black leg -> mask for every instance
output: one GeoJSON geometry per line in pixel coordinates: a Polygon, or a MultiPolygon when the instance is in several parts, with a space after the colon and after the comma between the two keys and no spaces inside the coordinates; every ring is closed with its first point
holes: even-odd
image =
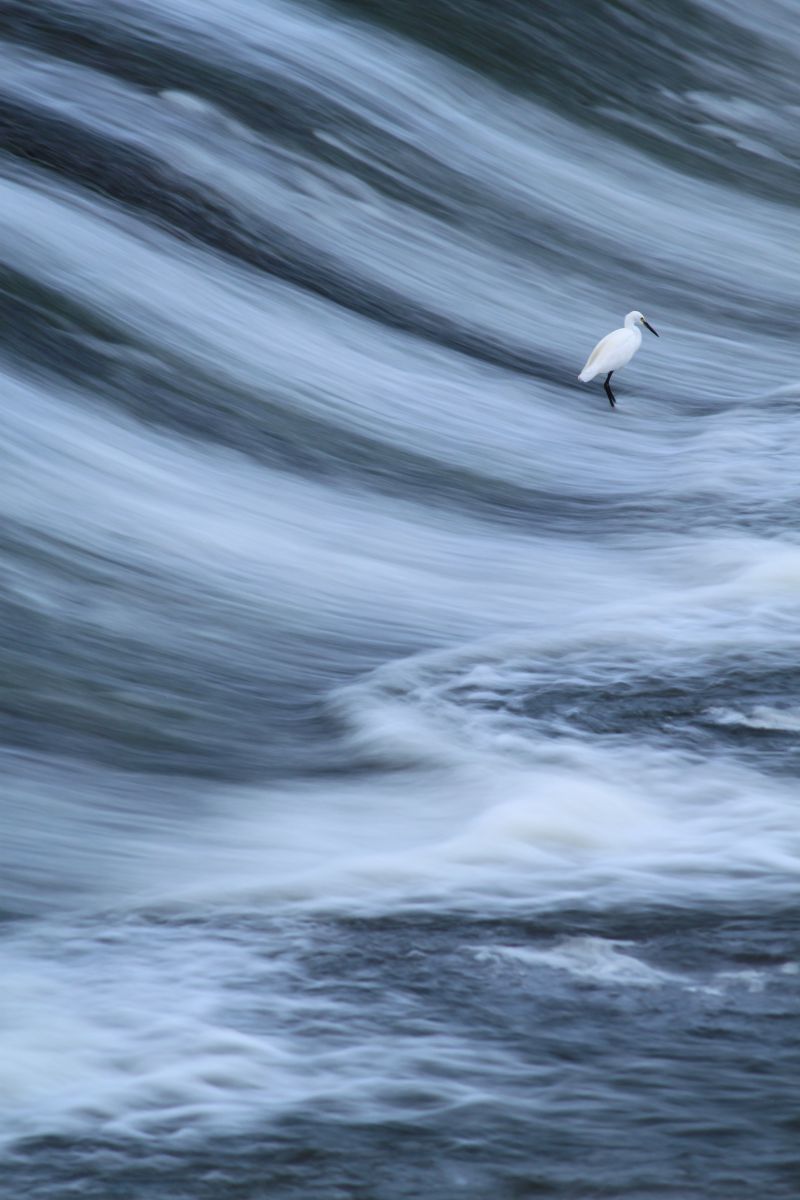
{"type": "Polygon", "coordinates": [[[612,408],[616,407],[615,397],[610,386],[610,380],[613,372],[609,372],[604,382],[604,388],[608,397],[610,404],[612,408]]]}

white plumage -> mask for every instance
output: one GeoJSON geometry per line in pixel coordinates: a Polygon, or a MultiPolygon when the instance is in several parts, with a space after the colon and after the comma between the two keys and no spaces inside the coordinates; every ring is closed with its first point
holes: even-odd
{"type": "Polygon", "coordinates": [[[609,384],[611,374],[625,366],[640,347],[642,338],[640,325],[645,325],[655,336],[659,336],[646,320],[641,312],[635,310],[626,314],[623,327],[614,330],[608,334],[594,347],[578,377],[581,382],[588,382],[600,375],[605,375],[604,387],[608,396],[611,406],[615,407],[615,398],[609,384]]]}

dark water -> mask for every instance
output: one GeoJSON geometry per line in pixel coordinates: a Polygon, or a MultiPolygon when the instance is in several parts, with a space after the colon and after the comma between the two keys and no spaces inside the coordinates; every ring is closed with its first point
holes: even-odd
{"type": "Polygon", "coordinates": [[[800,1194],[800,824],[798,820],[800,549],[798,526],[800,41],[796,3],[556,3],[360,0],[315,6],[259,0],[6,0],[0,9],[0,355],[3,401],[0,546],[3,985],[0,995],[0,1193],[15,1198],[338,1198],[793,1199],[800,1194]],[[617,382],[618,409],[575,377],[593,343],[636,307],[660,330],[617,382]]]}

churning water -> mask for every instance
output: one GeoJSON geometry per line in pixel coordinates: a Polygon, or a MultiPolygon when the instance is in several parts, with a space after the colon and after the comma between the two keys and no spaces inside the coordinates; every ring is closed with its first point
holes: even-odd
{"type": "Polygon", "coordinates": [[[628,1198],[794,1199],[799,1194],[800,748],[800,352],[798,348],[800,37],[794,0],[569,0],[339,0],[5,0],[0,9],[0,261],[3,962],[0,1002],[0,1189],[5,1197],[190,1200],[628,1198]],[[594,341],[639,307],[659,330],[617,382],[618,411],[575,377],[594,341]]]}

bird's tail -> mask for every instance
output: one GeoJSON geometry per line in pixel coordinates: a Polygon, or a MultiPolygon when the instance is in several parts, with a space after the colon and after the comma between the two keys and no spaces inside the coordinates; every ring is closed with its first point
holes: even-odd
{"type": "Polygon", "coordinates": [[[583,369],[578,376],[579,381],[584,382],[589,382],[596,376],[597,370],[587,365],[583,369]]]}

